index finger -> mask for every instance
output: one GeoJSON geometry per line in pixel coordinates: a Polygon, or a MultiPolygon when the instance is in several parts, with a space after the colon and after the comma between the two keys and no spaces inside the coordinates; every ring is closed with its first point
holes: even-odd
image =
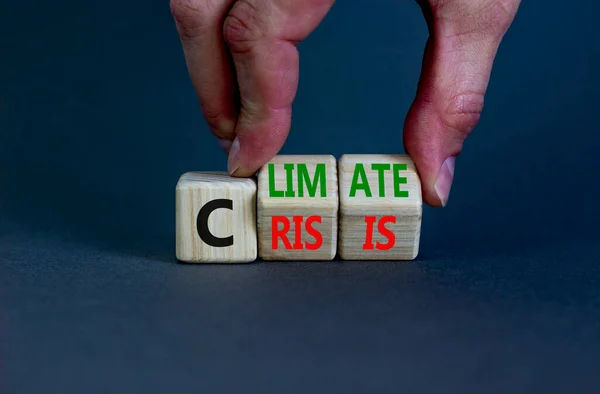
{"type": "Polygon", "coordinates": [[[225,39],[233,56],[240,93],[241,104],[235,139],[229,158],[229,173],[235,176],[250,176],[279,152],[287,137],[291,124],[292,104],[297,90],[299,67],[299,55],[295,44],[310,34],[321,21],[333,3],[333,0],[299,0],[293,1],[241,0],[235,3],[225,22],[224,31],[225,39]]]}

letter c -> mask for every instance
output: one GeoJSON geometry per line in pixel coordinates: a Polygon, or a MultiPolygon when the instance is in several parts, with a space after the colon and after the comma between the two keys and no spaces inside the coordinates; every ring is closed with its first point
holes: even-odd
{"type": "Polygon", "coordinates": [[[202,241],[211,246],[218,247],[227,247],[233,245],[233,235],[223,238],[215,237],[210,231],[208,227],[208,220],[211,213],[220,208],[233,210],[233,201],[229,199],[215,199],[205,204],[201,209],[197,217],[197,230],[202,241]]]}

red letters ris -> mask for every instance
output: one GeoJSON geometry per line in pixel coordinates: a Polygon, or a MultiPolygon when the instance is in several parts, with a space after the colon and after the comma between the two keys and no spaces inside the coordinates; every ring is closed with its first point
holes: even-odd
{"type": "Polygon", "coordinates": [[[290,220],[285,216],[272,216],[272,221],[271,225],[272,229],[272,250],[279,250],[279,244],[278,240],[281,239],[284,249],[289,250],[302,250],[305,248],[308,250],[317,250],[322,246],[323,242],[322,234],[318,230],[314,228],[313,223],[321,223],[322,219],[321,216],[309,216],[304,222],[304,217],[300,216],[293,216],[292,219],[294,223],[295,237],[293,246],[287,236],[287,234],[291,227],[290,220]],[[302,242],[302,233],[303,223],[306,229],[306,232],[314,238],[314,242],[302,242]]]}

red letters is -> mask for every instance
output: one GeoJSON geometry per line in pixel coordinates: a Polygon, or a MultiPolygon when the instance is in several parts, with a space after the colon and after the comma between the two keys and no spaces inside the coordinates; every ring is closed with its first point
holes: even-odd
{"type": "Polygon", "coordinates": [[[396,223],[396,219],[395,216],[383,216],[379,221],[377,227],[379,233],[387,239],[387,243],[382,243],[378,241],[374,246],[373,241],[373,232],[374,224],[377,220],[376,216],[365,216],[366,227],[365,242],[363,245],[363,250],[372,250],[375,248],[383,251],[388,250],[394,247],[396,239],[395,238],[395,234],[384,226],[388,223],[396,223]]]}

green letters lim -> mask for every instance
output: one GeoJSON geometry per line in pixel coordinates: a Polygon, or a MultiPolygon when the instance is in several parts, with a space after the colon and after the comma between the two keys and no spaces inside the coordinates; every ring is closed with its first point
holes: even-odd
{"type": "MultiPolygon", "coordinates": [[[[306,164],[297,163],[297,177],[298,185],[297,189],[298,197],[304,197],[306,192],[309,197],[316,197],[318,188],[320,197],[327,197],[326,176],[326,165],[322,163],[317,164],[315,170],[314,177],[312,181],[306,164]]],[[[283,167],[286,173],[286,190],[277,190],[275,183],[275,165],[269,162],[268,166],[269,188],[269,196],[281,198],[284,197],[291,198],[296,197],[296,192],[294,189],[293,178],[294,164],[284,164],[283,167]]]]}

